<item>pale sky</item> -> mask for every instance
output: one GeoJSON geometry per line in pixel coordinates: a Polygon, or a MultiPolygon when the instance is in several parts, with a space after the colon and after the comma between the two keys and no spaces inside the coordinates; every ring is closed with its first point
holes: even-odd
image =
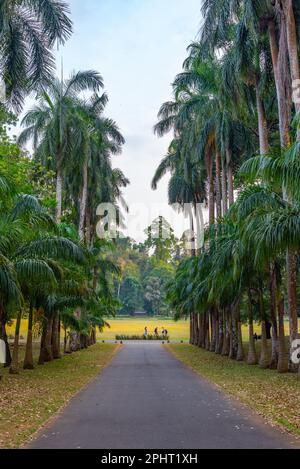
{"type": "MultiPolygon", "coordinates": [[[[171,84],[176,74],[181,71],[182,64],[187,55],[186,48],[196,38],[201,22],[201,0],[69,0],[74,24],[74,35],[58,53],[58,73],[60,73],[60,63],[63,56],[65,76],[72,70],[96,69],[103,77],[110,101],[105,113],[117,122],[126,140],[122,155],[114,157],[114,166],[121,168],[132,183],[124,193],[128,205],[135,203],[154,204],[167,203],[167,191],[168,177],[164,178],[157,191],[152,191],[150,185],[153,174],[160,161],[166,153],[171,136],[160,139],[153,134],[153,127],[156,122],[157,113],[162,103],[172,97],[171,84]]],[[[156,207],[152,218],[161,214],[168,216],[167,210],[156,207]]],[[[136,238],[141,238],[137,228],[129,234],[136,238]]],[[[178,236],[181,228],[175,226],[178,236]]]]}

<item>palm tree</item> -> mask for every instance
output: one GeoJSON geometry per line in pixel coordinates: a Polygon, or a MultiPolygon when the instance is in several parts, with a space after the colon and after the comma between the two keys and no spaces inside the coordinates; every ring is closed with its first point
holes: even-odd
{"type": "Polygon", "coordinates": [[[19,110],[23,104],[24,96],[38,85],[49,79],[55,67],[55,62],[51,50],[55,43],[63,44],[69,37],[72,31],[72,23],[69,17],[70,11],[67,3],[63,1],[51,0],[44,1],[40,0],[2,0],[0,4],[0,42],[1,46],[0,67],[0,78],[5,82],[7,97],[14,107],[19,110]]]}
{"type": "Polygon", "coordinates": [[[20,135],[18,140],[20,144],[24,144],[33,139],[36,160],[43,162],[46,167],[50,164],[52,169],[56,171],[56,222],[60,223],[62,216],[62,196],[64,180],[67,168],[73,164],[72,158],[78,150],[77,144],[82,149],[81,143],[78,137],[81,133],[82,129],[79,127],[82,123],[78,117],[78,95],[82,92],[88,90],[96,92],[103,86],[103,81],[101,76],[95,71],[72,73],[69,79],[60,81],[57,79],[49,79],[45,87],[38,93],[37,97],[39,104],[25,114],[21,124],[26,127],[20,135]]]}
{"type": "Polygon", "coordinates": [[[78,122],[76,126],[78,130],[78,143],[69,182],[71,186],[71,194],[76,198],[76,188],[80,187],[78,196],[79,200],[79,237],[81,241],[84,241],[89,198],[92,190],[95,197],[94,192],[98,184],[106,186],[110,184],[107,180],[105,184],[101,172],[105,173],[105,167],[110,166],[110,156],[121,152],[121,147],[125,142],[115,122],[103,116],[104,109],[108,101],[106,93],[100,96],[94,94],[88,102],[78,102],[77,107],[77,114],[78,122]]]}

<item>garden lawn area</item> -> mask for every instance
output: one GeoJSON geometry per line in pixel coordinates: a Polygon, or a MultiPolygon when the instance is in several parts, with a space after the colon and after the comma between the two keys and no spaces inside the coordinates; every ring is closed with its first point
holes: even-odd
{"type": "Polygon", "coordinates": [[[279,375],[276,371],[268,370],[263,370],[256,366],[250,366],[243,362],[238,362],[212,353],[190,345],[184,345],[170,344],[167,347],[174,356],[202,376],[218,386],[227,394],[237,399],[242,403],[247,405],[265,418],[271,423],[275,424],[295,435],[300,436],[300,383],[296,375],[290,374],[279,375]]]}
{"type": "MultiPolygon", "coordinates": [[[[18,448],[28,440],[30,436],[42,426],[57,412],[79,391],[101,372],[104,367],[110,362],[119,347],[114,344],[98,344],[88,349],[77,352],[42,366],[37,366],[33,371],[24,371],[21,367],[19,375],[9,375],[8,370],[1,369],[2,378],[0,382],[0,448],[18,448]]],[[[38,356],[39,350],[36,346],[34,351],[36,363],[38,356]]],[[[24,355],[24,350],[21,346],[20,353],[20,361],[24,355]]]]}
{"type": "MultiPolygon", "coordinates": [[[[176,322],[170,318],[166,320],[158,318],[150,318],[116,318],[107,320],[111,327],[110,328],[106,327],[102,333],[98,332],[97,336],[98,340],[106,340],[111,341],[115,340],[116,335],[143,335],[145,326],[147,326],[150,334],[154,334],[154,330],[157,326],[160,334],[162,328],[166,328],[168,330],[171,341],[189,341],[189,320],[183,320],[176,322]]],[[[20,334],[25,340],[27,335],[27,327],[28,323],[27,319],[22,319],[20,334]]],[[[15,331],[14,321],[7,329],[8,334],[13,340],[15,331]]],[[[245,325],[242,330],[243,334],[243,340],[247,343],[248,337],[248,327],[245,325]]],[[[257,323],[254,328],[258,335],[262,334],[260,327],[257,323]]],[[[289,333],[289,324],[286,320],[285,327],[287,337],[289,333]]],[[[300,320],[299,322],[299,329],[300,327],[300,320]]]]}
{"type": "Polygon", "coordinates": [[[163,328],[167,329],[171,340],[178,341],[185,340],[189,340],[189,332],[190,330],[189,321],[182,321],[176,322],[170,318],[166,320],[158,318],[117,318],[115,319],[109,319],[108,322],[112,328],[105,328],[105,330],[97,335],[99,340],[115,340],[116,335],[124,335],[128,336],[139,335],[143,335],[145,327],[148,327],[149,334],[154,334],[155,327],[157,327],[160,334],[163,328]]]}

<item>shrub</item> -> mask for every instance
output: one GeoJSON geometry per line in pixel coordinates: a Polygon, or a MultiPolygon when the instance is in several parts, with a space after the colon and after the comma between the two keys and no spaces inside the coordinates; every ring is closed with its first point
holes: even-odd
{"type": "Polygon", "coordinates": [[[147,337],[144,335],[121,335],[117,335],[116,338],[117,341],[126,341],[130,340],[131,341],[141,341],[145,340],[152,341],[160,341],[169,340],[169,337],[167,336],[160,336],[150,335],[147,337]]]}

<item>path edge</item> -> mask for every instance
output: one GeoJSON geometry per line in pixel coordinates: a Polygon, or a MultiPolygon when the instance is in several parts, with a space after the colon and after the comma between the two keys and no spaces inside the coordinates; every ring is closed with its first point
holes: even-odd
{"type": "Polygon", "coordinates": [[[40,433],[44,429],[51,426],[55,422],[70,403],[73,399],[77,397],[80,393],[84,391],[94,382],[98,379],[106,368],[110,366],[120,352],[123,347],[121,344],[117,344],[112,356],[97,375],[91,378],[83,387],[76,391],[76,393],[70,397],[64,405],[62,406],[40,427],[21,445],[17,449],[30,449],[30,444],[38,438],[40,433]]]}
{"type": "Polygon", "coordinates": [[[300,436],[295,434],[279,424],[258,411],[246,403],[242,401],[239,397],[232,394],[227,391],[222,387],[208,378],[204,376],[199,372],[195,370],[192,366],[182,361],[176,356],[174,351],[169,347],[169,343],[165,346],[165,350],[169,353],[180,363],[185,366],[191,371],[199,378],[208,384],[212,386],[218,391],[226,398],[232,402],[237,404],[241,409],[241,410],[253,412],[254,417],[258,418],[267,425],[278,430],[287,438],[292,438],[295,440],[294,443],[295,445],[300,443],[300,436]]]}

